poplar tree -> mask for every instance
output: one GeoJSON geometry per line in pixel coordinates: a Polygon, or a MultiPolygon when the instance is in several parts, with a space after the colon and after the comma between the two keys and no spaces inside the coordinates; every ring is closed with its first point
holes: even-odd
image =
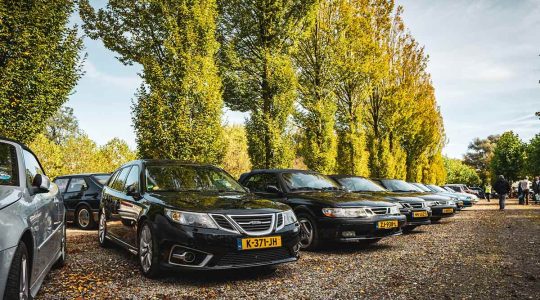
{"type": "Polygon", "coordinates": [[[80,0],[80,15],[85,23],[83,27],[90,38],[102,40],[107,48],[118,53],[120,61],[127,65],[138,63],[144,68],[142,73],[143,85],[137,90],[137,100],[133,105],[133,120],[137,138],[138,150],[141,157],[148,158],[165,158],[214,163],[220,163],[224,150],[221,120],[223,103],[221,92],[221,83],[215,61],[218,45],[215,37],[216,29],[217,8],[215,0],[190,1],[186,0],[171,1],[167,0],[145,1],[110,0],[105,8],[96,11],[90,5],[88,0],[80,0]]]}
{"type": "Polygon", "coordinates": [[[225,101],[231,109],[250,112],[250,116],[246,123],[249,155],[254,168],[286,167],[291,165],[294,156],[288,131],[288,123],[294,110],[294,102],[297,96],[297,80],[291,56],[306,19],[313,9],[313,0],[222,0],[220,4],[221,14],[219,29],[222,46],[220,53],[225,101]]]}
{"type": "Polygon", "coordinates": [[[70,16],[74,9],[75,3],[71,0],[63,0],[51,1],[39,0],[33,1],[5,0],[0,3],[0,136],[5,136],[27,143],[32,141],[37,135],[43,131],[48,120],[68,99],[69,95],[82,73],[81,64],[83,60],[81,53],[83,46],[82,40],[77,36],[77,28],[68,26],[70,16]]]}

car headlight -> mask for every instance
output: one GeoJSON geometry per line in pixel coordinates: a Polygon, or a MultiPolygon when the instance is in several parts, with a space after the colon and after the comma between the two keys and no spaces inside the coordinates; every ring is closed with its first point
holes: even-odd
{"type": "Polygon", "coordinates": [[[404,206],[400,203],[395,203],[396,205],[399,209],[404,208],[404,206]]]}
{"type": "Polygon", "coordinates": [[[455,201],[452,200],[448,200],[450,201],[447,201],[447,205],[455,205],[455,201]]]}
{"type": "Polygon", "coordinates": [[[217,229],[218,227],[209,215],[205,213],[197,213],[180,211],[168,209],[165,209],[165,215],[171,220],[179,224],[197,227],[206,228],[210,228],[217,229]]]}
{"type": "Polygon", "coordinates": [[[296,223],[297,221],[297,220],[296,216],[292,210],[289,210],[282,213],[283,216],[284,226],[296,223]]]}
{"type": "Polygon", "coordinates": [[[323,208],[322,211],[324,215],[328,217],[339,218],[347,218],[364,217],[368,217],[372,213],[364,208],[323,208]]]}
{"type": "Polygon", "coordinates": [[[390,212],[388,213],[393,214],[400,214],[400,210],[398,206],[393,206],[391,207],[390,208],[390,212]]]}
{"type": "Polygon", "coordinates": [[[432,201],[427,201],[425,202],[427,206],[427,207],[431,207],[434,206],[434,202],[432,201]]]}

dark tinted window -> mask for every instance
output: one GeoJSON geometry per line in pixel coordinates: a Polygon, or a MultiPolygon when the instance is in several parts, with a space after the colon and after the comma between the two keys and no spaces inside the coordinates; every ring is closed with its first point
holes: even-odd
{"type": "Polygon", "coordinates": [[[123,168],[118,175],[110,185],[110,187],[118,191],[123,191],[127,177],[128,173],[129,173],[130,167],[125,167],[127,168],[123,168]]]}
{"type": "Polygon", "coordinates": [[[111,176],[111,175],[106,174],[108,175],[94,175],[92,176],[99,184],[104,185],[106,184],[111,176]]]}
{"type": "Polygon", "coordinates": [[[295,173],[285,173],[282,175],[285,182],[291,191],[298,190],[339,190],[341,187],[333,180],[324,175],[315,173],[310,173],[299,172],[295,173]]]}
{"type": "Polygon", "coordinates": [[[139,177],[140,179],[139,175],[140,171],[138,166],[133,166],[126,180],[124,191],[126,192],[129,186],[134,186],[136,190],[139,190],[139,177]]]}
{"type": "Polygon", "coordinates": [[[27,182],[27,186],[31,188],[34,177],[38,174],[44,174],[44,173],[36,157],[31,153],[25,150],[23,150],[23,156],[25,164],[25,174],[27,182]]]}
{"type": "Polygon", "coordinates": [[[70,182],[69,183],[67,190],[68,193],[75,192],[80,192],[87,189],[88,188],[86,182],[83,178],[72,178],[70,182]]]}
{"type": "Polygon", "coordinates": [[[266,189],[268,185],[272,185],[278,187],[276,188],[280,188],[278,183],[277,176],[274,174],[256,174],[249,177],[249,179],[245,182],[245,186],[249,188],[251,192],[266,192],[266,189]]]}
{"type": "Polygon", "coordinates": [[[68,184],[69,180],[69,178],[61,178],[59,179],[55,179],[54,181],[57,186],[58,186],[60,192],[62,192],[62,193],[66,191],[66,188],[68,184]]]}
{"type": "Polygon", "coordinates": [[[19,185],[18,178],[18,166],[16,153],[15,146],[4,143],[0,143],[0,185],[16,186],[19,185]]]}
{"type": "Polygon", "coordinates": [[[355,177],[347,177],[343,178],[340,178],[336,180],[348,189],[352,191],[359,192],[376,192],[387,191],[378,184],[370,180],[365,178],[355,177]]]}

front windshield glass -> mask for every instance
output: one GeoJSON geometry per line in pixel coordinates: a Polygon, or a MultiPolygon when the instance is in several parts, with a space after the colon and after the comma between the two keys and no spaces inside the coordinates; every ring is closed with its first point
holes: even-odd
{"type": "Polygon", "coordinates": [[[454,193],[455,193],[457,192],[453,189],[449,187],[448,187],[443,188],[449,192],[454,193]]]}
{"type": "Polygon", "coordinates": [[[283,178],[288,187],[291,191],[306,190],[341,190],[341,187],[335,182],[331,179],[323,175],[315,173],[307,173],[299,172],[297,173],[284,173],[283,178]]]}
{"type": "Polygon", "coordinates": [[[420,190],[420,191],[427,192],[431,192],[431,190],[422,184],[418,183],[416,183],[412,184],[420,190]]]}
{"type": "Polygon", "coordinates": [[[433,191],[443,193],[444,191],[444,193],[448,192],[444,189],[438,186],[434,185],[429,185],[427,186],[433,190],[433,191]]]}
{"type": "Polygon", "coordinates": [[[339,178],[338,181],[344,186],[351,191],[356,192],[381,192],[386,191],[384,188],[370,180],[365,178],[353,177],[349,177],[345,178],[339,178]]]}
{"type": "Polygon", "coordinates": [[[111,175],[93,175],[93,176],[101,185],[105,185],[108,181],[111,175]]]}
{"type": "Polygon", "coordinates": [[[402,180],[382,180],[386,188],[391,191],[396,192],[417,192],[420,190],[413,185],[412,185],[402,180]]]}
{"type": "Polygon", "coordinates": [[[146,190],[152,192],[200,192],[204,191],[223,192],[235,192],[246,193],[240,184],[235,181],[231,176],[219,169],[209,166],[177,165],[146,166],[146,190]]]}

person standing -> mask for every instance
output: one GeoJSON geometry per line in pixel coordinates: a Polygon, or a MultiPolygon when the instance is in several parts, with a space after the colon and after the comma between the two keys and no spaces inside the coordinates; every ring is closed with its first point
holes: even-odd
{"type": "Polygon", "coordinates": [[[488,183],[485,187],[484,193],[486,198],[489,203],[490,201],[491,194],[492,192],[492,188],[490,184],[488,183]]]}
{"type": "Polygon", "coordinates": [[[505,179],[503,175],[500,175],[498,179],[495,183],[494,186],[494,190],[498,193],[499,197],[499,204],[500,210],[504,210],[505,208],[505,203],[507,194],[510,192],[511,188],[510,183],[505,179]]]}
{"type": "Polygon", "coordinates": [[[522,190],[523,196],[523,203],[524,205],[528,205],[529,196],[530,188],[530,183],[527,176],[525,179],[520,182],[521,192],[522,190]]]}
{"type": "Polygon", "coordinates": [[[535,203],[536,204],[538,204],[540,200],[540,178],[537,176],[536,176],[532,184],[532,188],[534,196],[533,195],[535,203]]]}

